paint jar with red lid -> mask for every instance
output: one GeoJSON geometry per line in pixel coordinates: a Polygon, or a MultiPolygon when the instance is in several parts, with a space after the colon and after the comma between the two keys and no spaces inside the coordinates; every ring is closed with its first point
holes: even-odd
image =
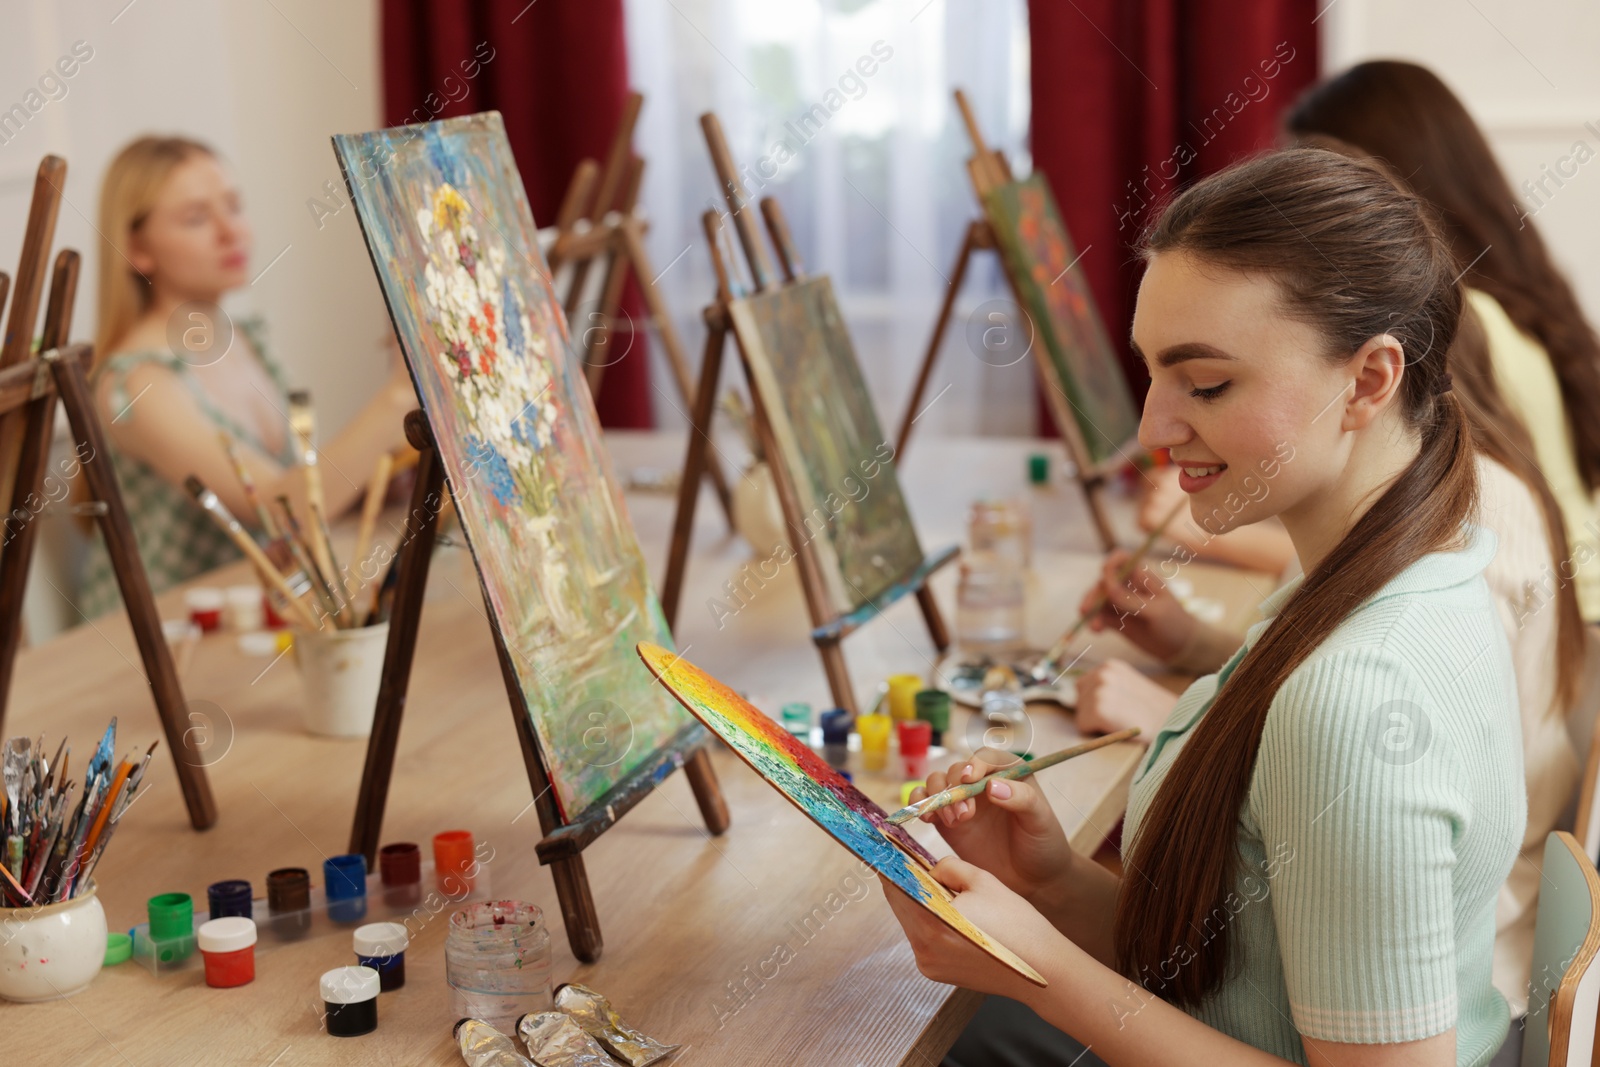
{"type": "Polygon", "coordinates": [[[897,724],[903,775],[908,780],[922,780],[927,776],[928,754],[932,736],[932,726],[927,720],[900,720],[897,724]]]}
{"type": "Polygon", "coordinates": [[[435,864],[436,878],[440,892],[453,899],[461,899],[470,894],[475,887],[475,843],[472,833],[466,830],[449,830],[435,835],[432,842],[435,864]]]}
{"type": "Polygon", "coordinates": [[[197,932],[197,943],[203,957],[207,985],[216,988],[229,988],[247,984],[255,978],[255,949],[257,934],[255,923],[250,919],[239,916],[230,916],[211,920],[201,925],[197,932]]]}
{"type": "Polygon", "coordinates": [[[421,874],[421,854],[418,844],[407,842],[400,842],[383,846],[378,852],[378,863],[385,905],[392,908],[408,908],[420,903],[422,899],[421,874]]]}
{"type": "Polygon", "coordinates": [[[203,633],[215,632],[221,628],[225,603],[225,595],[221,589],[210,587],[195,587],[184,591],[184,601],[192,622],[199,627],[203,633]]]}

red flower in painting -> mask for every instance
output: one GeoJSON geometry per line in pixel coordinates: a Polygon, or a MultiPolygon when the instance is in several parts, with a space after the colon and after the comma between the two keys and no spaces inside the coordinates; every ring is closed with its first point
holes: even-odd
{"type": "Polygon", "coordinates": [[[492,325],[495,321],[495,315],[493,307],[490,303],[484,301],[482,308],[486,321],[492,325]]]}
{"type": "Polygon", "coordinates": [[[470,355],[465,344],[458,340],[452,347],[452,354],[456,361],[459,370],[463,378],[470,377],[472,371],[470,355]]]}
{"type": "Polygon", "coordinates": [[[480,327],[475,316],[468,316],[468,327],[469,333],[476,336],[480,327]]]}

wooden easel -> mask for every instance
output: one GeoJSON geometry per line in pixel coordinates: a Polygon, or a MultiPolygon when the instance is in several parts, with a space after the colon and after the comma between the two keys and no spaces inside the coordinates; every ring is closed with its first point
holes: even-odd
{"type": "MultiPolygon", "coordinates": [[[[926,579],[959,554],[955,546],[929,557],[910,575],[855,611],[840,615],[833,614],[819,560],[807,534],[798,494],[779,456],[763,398],[741,343],[753,409],[752,421],[777,488],[813,626],[812,638],[822,660],[835,705],[856,714],[858,708],[841,645],[843,638],[877,616],[908,593],[915,593],[932,640],[941,654],[950,646],[949,633],[926,579]]],[[[669,625],[675,625],[691,538],[699,472],[706,461],[709,427],[716,400],[726,338],[734,330],[729,307],[736,296],[728,263],[722,252],[723,232],[719,213],[709,210],[701,216],[717,283],[714,302],[702,312],[709,331],[691,418],[692,423],[661,601],[669,625]]],[[[757,292],[767,292],[780,284],[759,232],[746,209],[746,195],[717,117],[709,112],[700,121],[757,292]]],[[[762,215],[781,262],[785,284],[804,279],[805,271],[779,204],[769,196],[760,202],[762,215]]]]}
{"type": "MultiPolygon", "coordinates": [[[[191,742],[185,715],[186,706],[136,540],[112,470],[109,449],[94,408],[85,370],[93,352],[88,344],[66,346],[79,270],[79,254],[65,249],[56,258],[41,342],[42,354],[0,370],[0,416],[11,422],[21,419],[20,448],[15,466],[8,469],[12,488],[10,509],[3,525],[7,544],[0,551],[0,736],[4,736],[4,719],[23,630],[22,608],[42,504],[41,496],[59,397],[78,449],[79,472],[85,478],[162,724],[192,827],[199,831],[213,826],[218,816],[204,768],[204,757],[191,742]]],[[[30,335],[53,227],[36,229],[31,215],[8,334],[30,335]]],[[[48,156],[40,168],[34,203],[37,209],[42,194],[58,202],[65,163],[48,156]]]]}
{"type": "MultiPolygon", "coordinates": [[[[645,248],[646,223],[636,212],[645,162],[631,152],[632,137],[643,102],[643,95],[633,91],[628,97],[603,168],[590,158],[579,163],[563,198],[556,223],[558,235],[547,257],[553,279],[561,269],[571,268],[564,305],[569,324],[575,332],[574,343],[583,356],[585,377],[592,395],[598,397],[606,366],[615,361],[607,355],[629,273],[635,278],[674,375],[680,398],[686,407],[692,403],[693,383],[682,341],[654,280],[658,277],[645,248]],[[592,326],[578,319],[591,266],[603,259],[604,273],[592,326]]],[[[730,488],[720,464],[713,456],[705,467],[726,518],[732,523],[730,488]]]]}
{"type": "MultiPolygon", "coordinates": [[[[707,752],[713,736],[696,722],[685,725],[673,738],[570,822],[563,821],[545,768],[517,672],[497,626],[491,621],[497,655],[544,838],[535,847],[541,865],[550,865],[571,949],[582,962],[595,962],[602,952],[603,940],[581,853],[677,767],[683,766],[708,831],[718,836],[729,827],[729,814],[707,752]]],[[[374,866],[420,622],[423,599],[445,484],[444,473],[425,414],[415,410],[406,417],[406,437],[420,453],[398,564],[398,578],[382,676],[348,850],[365,855],[369,869],[374,866]]]]}
{"type": "MultiPolygon", "coordinates": [[[[1019,314],[1027,320],[1034,342],[1032,350],[1042,393],[1047,397],[1054,420],[1074,465],[1077,478],[1104,549],[1110,551],[1118,543],[1103,501],[1103,490],[1108,477],[1126,464],[1120,459],[1107,461],[1097,466],[1089,460],[1091,454],[1067,400],[1049,385],[1048,353],[1038,341],[1040,332],[1024,302],[1017,283],[1001,258],[1002,268],[1019,314]]],[[[896,458],[903,457],[949,323],[970,261],[979,249],[998,253],[999,245],[989,221],[980,214],[966,229],[935,325],[897,434],[896,458]]],[[[975,153],[967,161],[968,175],[981,206],[991,190],[1015,179],[1003,153],[989,148],[963,90],[956,89],[953,94],[975,153]]]]}

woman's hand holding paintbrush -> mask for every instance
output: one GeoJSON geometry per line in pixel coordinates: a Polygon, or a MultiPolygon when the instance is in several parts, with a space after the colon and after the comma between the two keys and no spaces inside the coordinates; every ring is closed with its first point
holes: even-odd
{"type": "MultiPolygon", "coordinates": [[[[1045,654],[1031,672],[1035,681],[1051,683],[1060,667],[1059,662],[1078,634],[1086,627],[1094,631],[1102,629],[1096,622],[1113,604],[1113,596],[1137,575],[1148,580],[1148,568],[1142,568],[1146,555],[1187,504],[1186,500],[1180,500],[1169,509],[1159,523],[1150,528],[1145,538],[1132,554],[1117,550],[1110,554],[1101,583],[1089,591],[1081,605],[1079,618],[1045,654]]],[[[1120,620],[1123,611],[1115,614],[1120,620]]]]}
{"type": "MultiPolygon", "coordinates": [[[[1071,874],[1073,852],[1061,824],[1037,780],[1031,777],[1016,781],[992,780],[981,796],[965,800],[923,816],[923,821],[933,825],[959,858],[988,870],[1016,893],[1031,900],[1071,874]]],[[[995,772],[1016,766],[1021,761],[1011,753],[983,747],[969,759],[952,765],[946,772],[930,771],[925,784],[910,793],[913,804],[957,785],[978,781],[995,772]]]]}
{"type": "Polygon", "coordinates": [[[1106,556],[1099,580],[1085,593],[1080,605],[1086,628],[1093,633],[1115,632],[1162,662],[1170,662],[1188,643],[1198,622],[1182,605],[1152,568],[1139,566],[1129,569],[1130,553],[1119,549],[1106,556]]]}
{"type": "Polygon", "coordinates": [[[1029,761],[1019,760],[982,778],[948,786],[943,790],[913,802],[889,815],[887,821],[894,826],[950,808],[979,796],[995,783],[1017,781],[1076,757],[1121,741],[1131,740],[1141,732],[1137,727],[1126,729],[1073,746],[1029,761]]]}

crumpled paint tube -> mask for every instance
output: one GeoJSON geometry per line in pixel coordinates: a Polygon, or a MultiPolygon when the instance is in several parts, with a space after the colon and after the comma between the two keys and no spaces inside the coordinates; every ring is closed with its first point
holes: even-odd
{"type": "Polygon", "coordinates": [[[613,1056],[632,1067],[644,1067],[668,1056],[680,1047],[656,1041],[624,1023],[605,996],[585,986],[568,982],[557,989],[554,999],[556,1009],[569,1015],[590,1035],[599,1041],[613,1056]]]}
{"type": "Polygon", "coordinates": [[[489,1024],[480,1020],[467,1018],[458,1021],[453,1032],[463,1058],[468,1067],[536,1067],[519,1052],[513,1038],[499,1031],[489,1024]]]}
{"type": "Polygon", "coordinates": [[[518,1031],[526,1043],[529,1054],[539,1067],[616,1067],[615,1063],[594,1039],[587,1034],[572,1017],[555,1011],[525,1014],[518,1022],[518,1031]]]}

